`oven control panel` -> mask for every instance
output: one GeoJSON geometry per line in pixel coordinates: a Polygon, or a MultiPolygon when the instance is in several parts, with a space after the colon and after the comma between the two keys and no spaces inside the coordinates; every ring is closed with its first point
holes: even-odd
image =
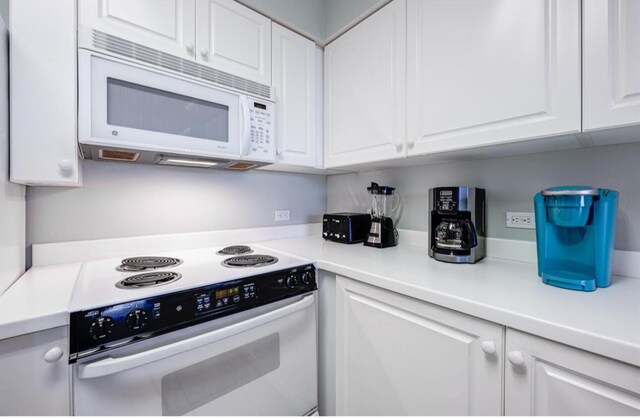
{"type": "Polygon", "coordinates": [[[84,357],[162,334],[177,330],[312,291],[317,290],[315,266],[310,264],[297,267],[220,283],[189,290],[88,310],[71,313],[70,322],[70,363],[84,357]]]}

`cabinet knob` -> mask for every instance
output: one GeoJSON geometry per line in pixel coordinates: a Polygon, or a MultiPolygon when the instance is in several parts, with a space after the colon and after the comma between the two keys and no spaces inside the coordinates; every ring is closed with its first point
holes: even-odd
{"type": "Polygon", "coordinates": [[[496,353],[496,346],[494,342],[492,341],[483,341],[480,346],[483,352],[488,355],[492,355],[496,353]]]}
{"type": "Polygon", "coordinates": [[[195,45],[192,43],[187,43],[186,46],[187,51],[189,52],[193,52],[195,48],[195,45]]]}
{"type": "Polygon", "coordinates": [[[283,155],[282,154],[282,150],[283,149],[280,148],[276,149],[276,154],[279,156],[283,155]]]}
{"type": "Polygon", "coordinates": [[[52,363],[56,362],[61,359],[64,353],[63,349],[57,346],[50,349],[46,352],[44,356],[44,360],[48,363],[52,363]]]}
{"type": "Polygon", "coordinates": [[[401,143],[397,144],[396,143],[396,148],[397,152],[401,152],[403,149],[403,144],[401,143]]]}
{"type": "Polygon", "coordinates": [[[526,363],[525,362],[523,354],[519,351],[510,351],[507,356],[509,361],[515,366],[522,366],[526,363]]]}
{"type": "Polygon", "coordinates": [[[407,145],[407,149],[409,150],[413,150],[413,149],[415,145],[415,143],[413,142],[408,142],[407,145]]]}
{"type": "Polygon", "coordinates": [[[64,160],[60,160],[58,164],[59,168],[63,175],[68,176],[70,176],[73,172],[74,167],[72,162],[70,160],[62,159],[64,160]]]}
{"type": "Polygon", "coordinates": [[[200,52],[203,57],[207,57],[209,55],[209,51],[208,48],[204,48],[200,49],[200,52]]]}

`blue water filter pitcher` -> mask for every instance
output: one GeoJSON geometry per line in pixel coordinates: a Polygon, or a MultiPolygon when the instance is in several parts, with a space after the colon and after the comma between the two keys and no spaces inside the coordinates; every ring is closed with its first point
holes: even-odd
{"type": "Polygon", "coordinates": [[[608,287],[611,283],[613,252],[615,238],[618,191],[580,186],[562,186],[547,189],[535,195],[534,200],[535,211],[538,266],[538,274],[546,284],[569,289],[585,291],[592,291],[599,287],[608,287]]]}

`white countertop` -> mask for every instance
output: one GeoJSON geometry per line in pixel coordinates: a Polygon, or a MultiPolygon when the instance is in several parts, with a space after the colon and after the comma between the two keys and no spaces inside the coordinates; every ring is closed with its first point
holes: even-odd
{"type": "MultiPolygon", "coordinates": [[[[487,258],[474,265],[457,265],[438,262],[428,257],[426,247],[402,245],[393,248],[375,249],[358,244],[346,245],[324,241],[319,235],[261,242],[260,246],[299,257],[315,260],[318,268],[461,312],[635,365],[640,367],[640,279],[616,276],[610,288],[602,288],[590,293],[566,290],[542,284],[534,264],[487,258]]],[[[6,338],[68,324],[68,308],[81,263],[33,267],[0,297],[0,339],[6,338]]]]}
{"type": "Polygon", "coordinates": [[[69,316],[67,312],[72,293],[81,265],[80,263],[74,263],[31,268],[0,297],[0,340],[11,337],[67,325],[69,321],[69,316]]]}
{"type": "Polygon", "coordinates": [[[629,363],[640,367],[640,279],[616,276],[609,288],[600,288],[593,292],[581,292],[562,289],[543,284],[537,274],[537,266],[533,264],[487,258],[473,265],[458,265],[439,262],[429,258],[425,247],[401,245],[392,248],[378,249],[357,244],[347,245],[325,241],[318,235],[262,243],[265,247],[316,260],[318,268],[500,324],[629,363]]]}

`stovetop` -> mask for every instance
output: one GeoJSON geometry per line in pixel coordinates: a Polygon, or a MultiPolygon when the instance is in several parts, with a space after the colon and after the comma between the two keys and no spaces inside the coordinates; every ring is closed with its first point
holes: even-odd
{"type": "Polygon", "coordinates": [[[124,255],[120,257],[87,262],[83,264],[72,295],[69,311],[73,312],[127,302],[232,280],[294,267],[311,263],[310,260],[295,257],[265,249],[258,245],[249,245],[251,252],[240,246],[235,246],[229,252],[219,253],[225,246],[181,251],[162,252],[146,255],[124,255]],[[143,270],[123,271],[122,266],[125,259],[137,259],[149,256],[165,259],[175,258],[180,262],[170,266],[150,269],[151,263],[146,260],[142,262],[143,270]],[[258,257],[259,261],[264,262],[256,266],[244,266],[246,258],[258,257]],[[240,262],[231,267],[225,266],[223,262],[232,258],[243,258],[240,262]],[[236,256],[233,251],[238,249],[246,251],[236,256]],[[136,286],[147,281],[150,286],[136,286]],[[127,286],[127,281],[134,286],[127,286]]]}

